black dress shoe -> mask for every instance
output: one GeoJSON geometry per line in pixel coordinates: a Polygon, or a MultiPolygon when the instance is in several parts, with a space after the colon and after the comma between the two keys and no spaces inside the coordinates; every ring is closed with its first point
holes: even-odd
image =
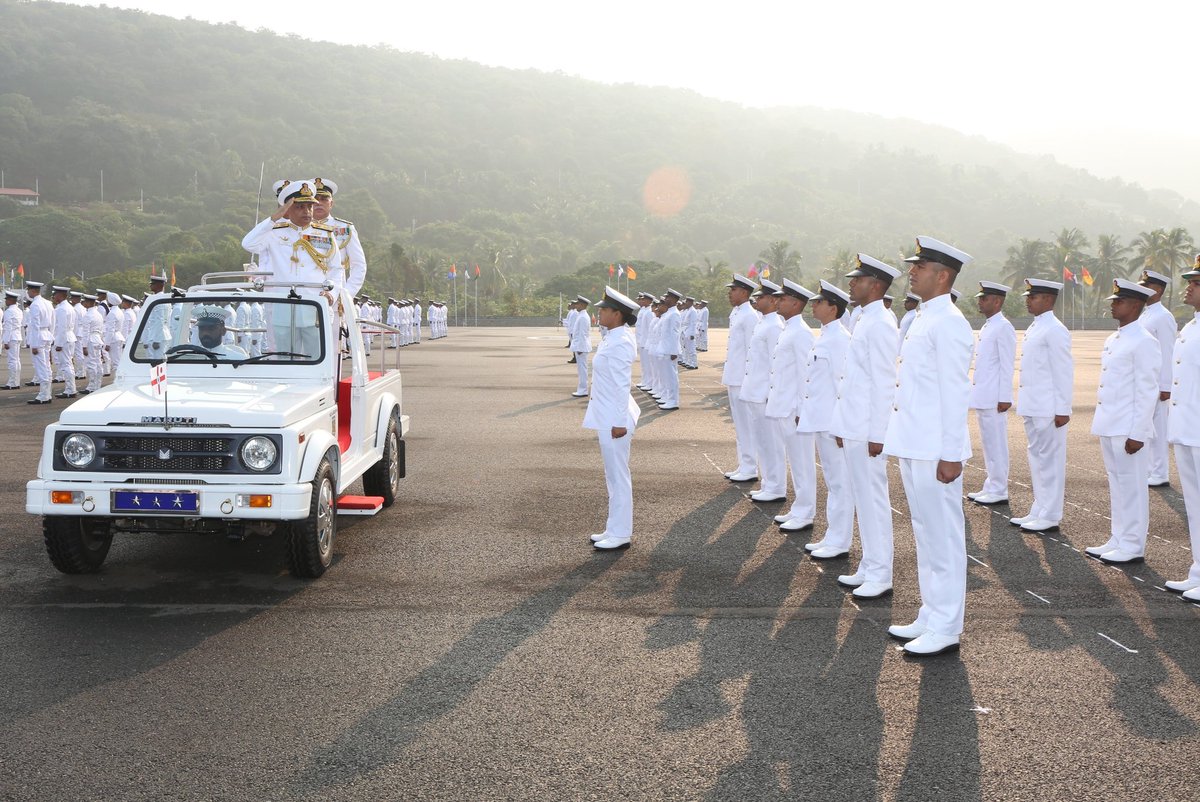
{"type": "Polygon", "coordinates": [[[68,399],[75,398],[77,394],[75,393],[68,393],[63,393],[55,394],[55,397],[62,399],[68,399]]]}
{"type": "Polygon", "coordinates": [[[30,387],[34,387],[38,386],[38,382],[34,381],[27,381],[24,386],[30,387]]]}
{"type": "Polygon", "coordinates": [[[567,361],[567,364],[573,364],[577,363],[577,359],[574,357],[567,361]]]}
{"type": "Polygon", "coordinates": [[[35,398],[27,401],[27,404],[34,405],[46,405],[52,403],[51,399],[40,400],[35,398]]]}
{"type": "Polygon", "coordinates": [[[86,395],[91,393],[93,391],[91,391],[87,389],[82,389],[84,390],[80,390],[78,394],[81,395],[86,395]]]}

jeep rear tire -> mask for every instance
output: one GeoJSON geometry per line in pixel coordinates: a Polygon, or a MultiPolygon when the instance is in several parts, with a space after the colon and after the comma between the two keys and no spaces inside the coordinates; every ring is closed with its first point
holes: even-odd
{"type": "Polygon", "coordinates": [[[379,496],[383,498],[383,507],[390,507],[399,495],[400,481],[399,451],[400,447],[397,416],[393,413],[389,420],[384,443],[382,458],[363,474],[364,493],[369,496],[379,496]]]}
{"type": "Polygon", "coordinates": [[[86,518],[79,516],[43,516],[43,535],[49,557],[53,565],[60,571],[67,574],[95,573],[100,569],[109,551],[112,539],[111,529],[107,521],[86,518]]]}
{"type": "Polygon", "coordinates": [[[291,522],[287,536],[287,550],[289,567],[293,575],[302,578],[319,578],[332,563],[334,541],[337,527],[336,496],[336,484],[330,463],[327,458],[321,461],[312,482],[312,492],[308,518],[291,522]]]}

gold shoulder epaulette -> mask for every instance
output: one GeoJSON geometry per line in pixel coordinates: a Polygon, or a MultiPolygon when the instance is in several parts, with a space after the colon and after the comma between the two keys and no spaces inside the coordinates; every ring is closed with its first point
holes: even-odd
{"type": "Polygon", "coordinates": [[[328,225],[324,223],[318,223],[314,222],[311,226],[315,229],[328,232],[332,232],[333,228],[328,225]]]}
{"type": "Polygon", "coordinates": [[[282,228],[286,228],[290,226],[290,222],[286,221],[287,220],[282,220],[277,222],[273,225],[272,230],[282,228]]]}
{"type": "Polygon", "coordinates": [[[336,221],[351,227],[354,225],[351,221],[341,218],[332,218],[336,221]]]}

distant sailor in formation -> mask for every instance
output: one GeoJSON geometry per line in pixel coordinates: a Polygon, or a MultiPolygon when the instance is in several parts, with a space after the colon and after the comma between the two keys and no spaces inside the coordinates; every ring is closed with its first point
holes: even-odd
{"type": "Polygon", "coordinates": [[[76,398],[77,391],[75,375],[74,357],[76,340],[75,323],[75,311],[68,301],[70,287],[57,286],[53,288],[54,314],[53,343],[53,356],[64,384],[64,390],[55,397],[62,399],[76,398]]]}
{"type": "Polygon", "coordinates": [[[1178,327],[1175,317],[1160,301],[1170,285],[1170,279],[1161,273],[1147,269],[1142,272],[1140,284],[1150,290],[1150,298],[1139,321],[1155,339],[1160,349],[1160,368],[1158,374],[1159,393],[1154,412],[1154,433],[1147,444],[1149,464],[1149,485],[1155,487],[1167,485],[1169,481],[1168,445],[1166,432],[1172,387],[1172,362],[1174,345],[1178,334],[1178,327]]]}
{"type": "Polygon", "coordinates": [[[771,360],[768,394],[765,409],[766,423],[782,446],[793,488],[793,502],[789,509],[774,517],[776,522],[785,525],[790,521],[811,523],[815,516],[816,498],[816,469],[813,433],[800,431],[798,425],[805,384],[810,365],[815,338],[802,313],[809,302],[817,294],[790,280],[784,278],[777,294],[778,313],[783,323],[771,360]]]}
{"type": "Polygon", "coordinates": [[[698,316],[697,321],[697,331],[696,350],[700,352],[708,352],[708,333],[710,313],[707,300],[700,299],[697,303],[698,316]]]}
{"type": "Polygon", "coordinates": [[[1182,593],[1185,600],[1200,602],[1200,427],[1195,424],[1200,418],[1200,254],[1193,269],[1182,274],[1181,279],[1185,282],[1182,302],[1193,310],[1193,318],[1183,328],[1174,344],[1172,365],[1173,375],[1167,438],[1174,447],[1175,460],[1185,504],[1190,540],[1191,565],[1186,579],[1164,582],[1167,589],[1182,593]]]}
{"type": "Polygon", "coordinates": [[[682,317],[677,305],[681,299],[681,294],[673,289],[668,288],[662,297],[664,310],[657,327],[657,353],[659,365],[660,394],[658,398],[659,409],[666,411],[677,410],[679,406],[679,385],[678,362],[681,352],[682,317]]]}
{"type": "Polygon", "coordinates": [[[571,349],[577,368],[578,378],[577,389],[571,394],[575,397],[586,397],[589,393],[588,362],[588,354],[592,351],[591,338],[591,320],[587,310],[591,303],[590,299],[580,295],[574,301],[576,315],[570,322],[571,349]]]}
{"type": "Polygon", "coordinates": [[[986,478],[981,491],[967,493],[968,498],[984,506],[1008,501],[1009,458],[1007,414],[1012,405],[1016,347],[1016,330],[1001,311],[1011,287],[991,281],[979,281],[980,291],[976,296],[980,312],[986,319],[979,333],[976,347],[969,406],[975,413],[983,445],[986,478]]]}
{"type": "Polygon", "coordinates": [[[631,327],[636,325],[639,307],[637,303],[610,287],[606,287],[604,297],[597,305],[599,321],[610,331],[596,350],[592,363],[592,390],[582,427],[596,430],[603,461],[608,497],[608,513],[604,531],[590,535],[594,550],[628,549],[631,541],[633,524],[632,484],[629,463],[630,449],[640,410],[630,393],[633,363],[636,356],[636,337],[631,327]]]}
{"type": "Polygon", "coordinates": [[[761,486],[749,496],[756,502],[782,501],[786,496],[786,461],[783,442],[779,439],[777,428],[768,421],[766,407],[771,380],[771,365],[777,342],[783,330],[783,322],[778,313],[778,285],[763,278],[761,290],[754,299],[755,307],[761,316],[757,322],[750,338],[740,393],[752,434],[758,458],[758,472],[761,486]]]}
{"type": "Polygon", "coordinates": [[[729,408],[734,427],[737,461],[736,468],[726,473],[726,478],[733,482],[750,482],[758,478],[758,459],[753,424],[749,419],[749,412],[741,396],[742,385],[745,379],[745,368],[749,343],[760,316],[749,302],[750,296],[757,288],[753,281],[743,275],[735,274],[731,283],[727,284],[729,302],[731,307],[726,359],[723,369],[721,382],[727,389],[729,408]]]}
{"type": "Polygon", "coordinates": [[[14,290],[5,290],[2,326],[0,330],[0,342],[6,358],[7,372],[7,382],[1,389],[7,390],[20,388],[22,366],[21,355],[21,348],[24,337],[24,315],[19,301],[20,293],[14,290]]]}

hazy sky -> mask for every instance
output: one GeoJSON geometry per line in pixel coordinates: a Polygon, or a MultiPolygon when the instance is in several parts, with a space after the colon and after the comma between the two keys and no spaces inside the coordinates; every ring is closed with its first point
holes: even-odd
{"type": "Polygon", "coordinates": [[[1178,0],[1143,0],[1137,3],[1014,0],[989,6],[957,0],[831,2],[824,0],[743,0],[731,3],[612,0],[593,4],[540,0],[436,0],[426,3],[387,3],[380,0],[293,0],[286,2],[251,0],[107,0],[107,5],[258,28],[347,44],[388,44],[396,48],[500,66],[557,71],[601,81],[687,87],[706,95],[754,106],[812,105],[916,118],[1055,156],[1103,175],[1119,174],[1147,185],[1172,185],[1172,166],[1194,162],[1200,106],[1192,97],[1197,58],[1193,35],[1200,20],[1200,7],[1178,0]],[[1155,147],[1129,147],[1151,137],[1155,147]]]}

